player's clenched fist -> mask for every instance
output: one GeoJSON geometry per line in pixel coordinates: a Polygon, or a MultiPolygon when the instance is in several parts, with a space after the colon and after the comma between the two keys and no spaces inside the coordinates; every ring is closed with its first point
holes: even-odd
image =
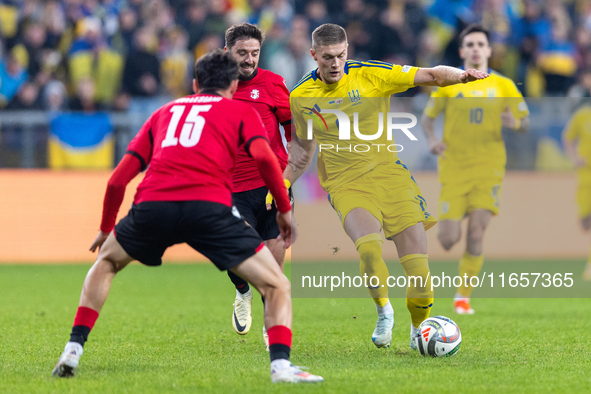
{"type": "Polygon", "coordinates": [[[429,141],[429,148],[431,153],[436,155],[440,155],[445,159],[444,152],[446,149],[446,144],[439,140],[431,140],[433,141],[429,141]]]}
{"type": "Polygon", "coordinates": [[[484,79],[488,77],[489,75],[488,73],[476,70],[477,69],[467,69],[461,74],[460,75],[460,81],[463,83],[484,79]]]}
{"type": "Polygon", "coordinates": [[[284,240],[284,248],[287,249],[296,240],[297,236],[297,227],[294,222],[292,226],[292,218],[291,211],[283,213],[279,212],[277,214],[277,221],[280,231],[280,235],[276,238],[284,240]]]}

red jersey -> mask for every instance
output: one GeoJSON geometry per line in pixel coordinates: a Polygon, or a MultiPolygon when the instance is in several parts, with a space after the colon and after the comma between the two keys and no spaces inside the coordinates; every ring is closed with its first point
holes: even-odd
{"type": "MultiPolygon", "coordinates": [[[[128,146],[128,152],[139,159],[143,168],[150,165],[143,180],[138,187],[134,200],[135,204],[145,201],[179,201],[198,200],[215,202],[231,206],[232,177],[239,148],[246,156],[250,143],[257,138],[266,138],[267,134],[257,112],[249,105],[224,98],[215,94],[200,94],[180,98],[169,103],[154,112],[128,146]]],[[[253,172],[260,176],[256,166],[253,162],[253,172]]]]}
{"type": "MultiPolygon", "coordinates": [[[[247,81],[239,81],[237,92],[233,95],[233,99],[246,102],[258,112],[263,121],[271,148],[277,157],[282,170],[286,169],[288,156],[282,140],[279,125],[286,126],[286,141],[291,141],[291,128],[287,127],[291,122],[292,118],[289,103],[289,92],[282,77],[272,72],[258,68],[253,78],[247,81]]],[[[252,190],[266,185],[254,162],[249,156],[244,149],[239,149],[236,166],[233,178],[233,192],[239,192],[252,190]]]]}

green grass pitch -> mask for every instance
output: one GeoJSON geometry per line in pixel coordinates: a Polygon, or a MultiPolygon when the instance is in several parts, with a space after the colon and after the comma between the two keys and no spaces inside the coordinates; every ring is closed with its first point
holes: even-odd
{"type": "Polygon", "coordinates": [[[115,278],[110,296],[89,339],[76,378],[54,379],[50,375],[67,339],[88,265],[39,266],[27,265],[0,265],[0,393],[349,393],[470,393],[591,392],[591,311],[589,299],[474,299],[473,304],[477,314],[473,316],[454,316],[449,298],[436,301],[431,315],[444,315],[455,319],[462,331],[463,341],[459,354],[449,359],[424,358],[409,348],[409,314],[402,299],[393,300],[396,322],[391,349],[376,349],[370,339],[377,318],[371,299],[295,299],[292,363],[309,367],[311,372],[323,376],[326,382],[315,385],[270,384],[268,355],[262,340],[262,306],[256,297],[253,303],[253,328],[247,336],[236,336],[231,325],[231,311],[234,293],[231,281],[210,264],[183,265],[167,264],[159,268],[150,268],[134,263],[115,278]]]}

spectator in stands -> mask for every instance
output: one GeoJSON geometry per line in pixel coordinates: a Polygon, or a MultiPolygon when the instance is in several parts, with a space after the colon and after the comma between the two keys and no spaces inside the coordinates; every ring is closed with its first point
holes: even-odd
{"type": "Polygon", "coordinates": [[[457,54],[458,42],[450,42],[454,36],[470,23],[475,23],[479,21],[479,17],[476,8],[476,0],[435,0],[428,9],[428,13],[430,17],[433,31],[439,42],[438,45],[442,48],[448,48],[445,55],[444,64],[456,64],[461,61],[457,54]],[[448,51],[452,52],[454,56],[452,57],[453,61],[448,63],[447,59],[450,58],[448,51]]]}
{"type": "Polygon", "coordinates": [[[51,80],[46,86],[43,92],[43,105],[45,110],[52,112],[59,112],[64,110],[67,108],[66,93],[66,89],[65,85],[61,82],[57,80],[51,80]]]}
{"type": "Polygon", "coordinates": [[[301,32],[296,34],[292,34],[286,49],[275,53],[268,63],[271,65],[270,70],[284,77],[287,87],[291,90],[296,84],[307,72],[316,68],[317,66],[310,53],[311,43],[309,40],[310,35],[301,32]]]}
{"type": "Polygon", "coordinates": [[[189,50],[195,53],[196,47],[206,35],[206,31],[205,20],[207,16],[207,10],[204,0],[191,2],[187,7],[185,14],[180,16],[182,25],[188,33],[189,37],[189,50]]]}
{"type": "Polygon", "coordinates": [[[41,22],[46,30],[46,48],[57,48],[66,29],[66,17],[64,10],[59,1],[55,0],[50,0],[46,2],[41,22]]]}
{"type": "Polygon", "coordinates": [[[75,97],[70,101],[69,105],[69,109],[73,111],[90,112],[94,112],[102,110],[103,108],[100,103],[96,101],[95,96],[95,88],[94,81],[90,78],[84,78],[79,81],[75,97]]]}
{"type": "Polygon", "coordinates": [[[142,15],[144,22],[144,26],[152,29],[156,35],[160,36],[175,25],[174,17],[173,17],[171,9],[168,5],[168,1],[162,0],[152,0],[144,4],[142,15]]]}
{"type": "Polygon", "coordinates": [[[379,40],[377,58],[401,64],[415,64],[420,38],[421,32],[426,29],[426,15],[418,1],[412,0],[389,0],[388,8],[380,16],[380,21],[378,37],[385,37],[385,40],[379,40]]]}
{"type": "Polygon", "coordinates": [[[89,17],[78,20],[76,27],[77,36],[73,41],[69,50],[70,55],[74,55],[78,52],[83,52],[90,51],[95,53],[107,45],[106,41],[102,33],[102,27],[100,19],[93,17],[89,17]]]}
{"type": "Polygon", "coordinates": [[[345,0],[343,9],[339,14],[335,22],[346,29],[349,46],[349,52],[354,51],[356,59],[363,60],[374,58],[375,49],[385,43],[381,40],[377,40],[378,34],[376,30],[376,23],[372,19],[373,15],[369,14],[368,9],[365,5],[364,0],[345,0]]]}
{"type": "Polygon", "coordinates": [[[123,90],[133,97],[153,97],[159,93],[160,75],[160,63],[156,55],[157,45],[157,41],[151,29],[147,28],[142,28],[137,30],[134,36],[134,45],[133,50],[127,58],[125,65],[123,79],[123,90]]]}
{"type": "Polygon", "coordinates": [[[192,81],[193,57],[187,49],[188,45],[188,35],[181,27],[174,27],[167,32],[166,37],[166,49],[161,64],[161,72],[162,84],[166,94],[172,97],[181,97],[190,93],[191,79],[192,81]]]}
{"type": "Polygon", "coordinates": [[[581,69],[585,70],[591,66],[591,1],[584,0],[586,1],[578,1],[576,9],[578,17],[578,25],[576,28],[576,40],[578,63],[581,69]]]}
{"type": "Polygon", "coordinates": [[[79,82],[84,79],[89,78],[93,80],[96,87],[96,98],[102,105],[107,106],[111,103],[115,95],[119,88],[123,66],[123,59],[121,55],[111,48],[109,46],[102,32],[102,27],[100,19],[93,17],[88,17],[80,20],[77,24],[76,28],[77,37],[71,44],[69,59],[69,65],[71,88],[77,91],[79,82]]]}
{"type": "Polygon", "coordinates": [[[577,64],[575,59],[576,53],[576,49],[573,41],[571,38],[571,23],[567,13],[563,5],[556,2],[548,12],[550,23],[550,29],[539,37],[539,54],[537,58],[537,63],[541,69],[544,75],[546,84],[546,93],[549,95],[557,95],[564,96],[570,87],[575,83],[576,79],[577,64]]]}
{"type": "Polygon", "coordinates": [[[111,41],[112,46],[120,53],[127,56],[133,46],[133,37],[137,27],[138,20],[136,12],[132,8],[127,8],[122,10],[119,16],[119,30],[112,36],[111,41]]]}
{"type": "Polygon", "coordinates": [[[129,7],[133,9],[139,15],[141,10],[142,10],[143,3],[145,3],[145,1],[143,0],[129,0],[129,7]]]}
{"type": "Polygon", "coordinates": [[[309,2],[305,8],[306,16],[310,22],[308,35],[311,35],[314,30],[321,25],[327,23],[331,22],[331,21],[328,15],[326,3],[322,0],[313,0],[309,2]]]}
{"type": "MultiPolygon", "coordinates": [[[[79,80],[90,76],[95,82],[97,99],[103,104],[113,104],[116,99],[119,110],[126,96],[120,96],[123,67],[135,44],[133,38],[139,26],[151,29],[155,37],[153,54],[163,60],[169,55],[168,34],[175,25],[184,28],[188,37],[187,49],[195,57],[209,49],[223,45],[220,39],[228,24],[243,20],[259,23],[267,32],[267,40],[261,64],[271,69],[270,58],[278,59],[274,52],[292,51],[300,28],[305,25],[308,34],[321,23],[334,22],[344,25],[349,33],[350,53],[359,59],[370,58],[396,62],[445,63],[454,64],[457,60],[457,44],[449,41],[466,23],[480,22],[491,30],[491,42],[498,57],[491,59],[493,67],[512,76],[518,81],[540,86],[532,90],[543,96],[544,83],[552,94],[562,94],[578,77],[576,70],[591,66],[591,0],[577,0],[566,2],[559,0],[520,0],[523,6],[503,0],[434,0],[431,5],[419,0],[253,0],[21,0],[1,0],[0,5],[0,47],[5,47],[0,62],[6,64],[9,52],[18,44],[25,45],[29,56],[28,77],[41,88],[55,76],[68,80],[68,91],[75,92],[79,80]]],[[[170,89],[157,83],[156,94],[170,89]]]]}
{"type": "Polygon", "coordinates": [[[127,97],[123,96],[119,96],[117,105],[121,105],[121,102],[128,100],[128,109],[133,115],[132,134],[135,135],[139,130],[145,120],[150,114],[170,100],[170,97],[163,96],[159,96],[160,90],[160,62],[157,56],[158,43],[157,38],[152,29],[148,27],[143,27],[136,31],[134,38],[134,46],[127,58],[123,75],[123,80],[122,91],[127,97]]]}
{"type": "MultiPolygon", "coordinates": [[[[547,21],[542,18],[541,9],[540,4],[535,0],[524,0],[523,3],[524,8],[522,17],[516,20],[512,27],[512,38],[511,42],[515,45],[519,53],[520,61],[518,67],[518,80],[524,81],[524,87],[526,92],[539,91],[538,87],[533,87],[527,86],[531,78],[526,78],[535,72],[535,57],[538,46],[539,37],[544,34],[549,28],[547,21]]],[[[537,81],[533,80],[530,82],[534,83],[537,81]]]]}
{"type": "MultiPolygon", "coordinates": [[[[5,41],[4,43],[0,43],[0,48],[4,45],[9,48],[13,46],[18,32],[19,16],[19,12],[16,0],[11,0],[9,1],[4,1],[0,2],[0,41],[5,41]]],[[[2,55],[0,51],[0,60],[2,55]]]]}
{"type": "Polygon", "coordinates": [[[431,30],[427,29],[420,34],[419,41],[419,45],[417,49],[416,58],[416,65],[420,67],[433,67],[440,64],[439,61],[440,60],[438,55],[439,51],[437,38],[431,30]]]}
{"type": "Polygon", "coordinates": [[[308,19],[303,15],[295,15],[292,21],[291,26],[291,30],[290,34],[297,34],[310,35],[309,30],[310,32],[310,23],[308,19]]]}
{"type": "Polygon", "coordinates": [[[228,26],[225,18],[225,14],[228,10],[226,0],[208,0],[208,14],[205,22],[207,34],[212,35],[217,35],[223,37],[228,26]]]}
{"type": "Polygon", "coordinates": [[[274,25],[281,27],[285,29],[289,28],[289,27],[294,16],[294,9],[290,0],[273,0],[270,3],[271,12],[272,10],[274,17],[274,25]]]}
{"type": "Polygon", "coordinates": [[[28,65],[28,55],[25,49],[21,46],[16,46],[8,55],[5,61],[0,61],[0,108],[6,106],[14,97],[22,85],[26,82],[28,75],[26,69],[28,65]]]}
{"type": "Polygon", "coordinates": [[[489,60],[489,66],[493,69],[509,75],[515,75],[517,68],[517,64],[515,57],[511,57],[512,53],[508,46],[512,31],[512,21],[516,19],[512,11],[510,4],[504,0],[485,0],[482,12],[482,26],[489,31],[489,42],[492,49],[492,54],[489,60]]]}
{"type": "Polygon", "coordinates": [[[37,0],[23,0],[20,5],[20,17],[22,22],[26,24],[32,21],[36,21],[40,20],[43,16],[44,8],[44,2],[37,0]]]}
{"type": "Polygon", "coordinates": [[[42,105],[39,93],[39,87],[35,83],[31,82],[25,82],[20,88],[16,95],[6,107],[6,110],[38,110],[42,108],[42,105]]]}
{"type": "Polygon", "coordinates": [[[268,31],[272,27],[273,23],[273,16],[272,12],[269,8],[264,0],[251,0],[248,2],[251,11],[246,22],[260,26],[264,31],[268,31]]]}
{"type": "Polygon", "coordinates": [[[41,70],[43,61],[44,45],[47,39],[46,28],[40,23],[34,22],[27,25],[24,29],[23,45],[27,51],[29,60],[28,72],[31,78],[34,78],[41,70]]]}

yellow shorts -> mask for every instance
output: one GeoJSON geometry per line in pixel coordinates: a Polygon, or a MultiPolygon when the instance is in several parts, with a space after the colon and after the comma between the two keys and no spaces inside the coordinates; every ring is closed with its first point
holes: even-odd
{"type": "Polygon", "coordinates": [[[579,208],[579,218],[583,219],[591,215],[591,184],[580,184],[578,188],[577,197],[577,201],[579,208]]]}
{"type": "Polygon", "coordinates": [[[502,186],[502,177],[494,177],[487,180],[479,180],[463,182],[452,182],[443,184],[439,201],[439,220],[461,220],[469,213],[477,209],[485,209],[491,211],[494,215],[498,214],[500,194],[502,186]]]}
{"type": "Polygon", "coordinates": [[[405,165],[399,160],[395,163],[381,164],[369,172],[343,186],[336,188],[328,195],[329,201],[339,216],[342,225],[349,212],[355,208],[362,208],[368,211],[381,222],[386,239],[401,232],[405,229],[422,221],[426,230],[436,224],[437,220],[426,211],[426,200],[422,197],[418,186],[405,165]]]}

